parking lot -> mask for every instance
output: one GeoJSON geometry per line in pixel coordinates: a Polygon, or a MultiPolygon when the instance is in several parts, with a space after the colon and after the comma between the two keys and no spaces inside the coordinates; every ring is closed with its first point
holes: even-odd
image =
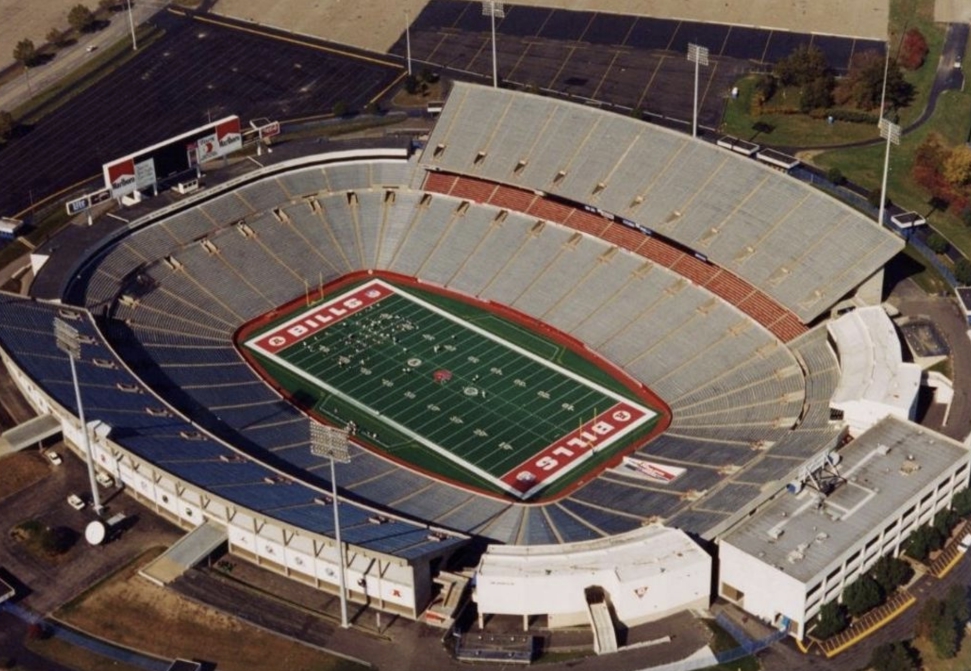
{"type": "Polygon", "coordinates": [[[154,19],[164,36],[93,86],[84,91],[0,150],[0,215],[11,215],[79,180],[100,175],[103,163],[230,114],[238,114],[246,127],[254,118],[284,119],[329,114],[338,101],[358,110],[399,75],[400,69],[377,61],[353,57],[301,40],[240,29],[223,24],[162,12],[154,19]]]}

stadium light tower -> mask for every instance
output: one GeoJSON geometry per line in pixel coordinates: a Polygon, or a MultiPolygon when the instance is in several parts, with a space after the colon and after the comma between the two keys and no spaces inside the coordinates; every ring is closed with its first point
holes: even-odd
{"type": "Polygon", "coordinates": [[[883,170],[882,185],[880,196],[880,200],[878,218],[878,224],[883,227],[887,187],[890,151],[891,144],[900,145],[901,127],[897,124],[885,118],[881,118],[879,122],[880,136],[887,139],[883,170]]]}
{"type": "Polygon", "coordinates": [[[483,15],[487,15],[491,17],[492,51],[493,79],[493,87],[498,89],[497,61],[495,21],[496,17],[504,18],[504,3],[494,0],[482,0],[483,15]]]}
{"type": "Polygon", "coordinates": [[[693,111],[692,138],[697,138],[698,114],[699,82],[699,71],[701,65],[709,66],[709,48],[694,44],[689,44],[687,54],[688,61],[695,63],[694,84],[694,102],[693,111]]]}
{"type": "Polygon", "coordinates": [[[128,0],[128,10],[129,20],[131,35],[132,39],[133,51],[137,51],[137,44],[135,26],[133,18],[132,8],[132,4],[131,0],[128,0]]]}
{"type": "Polygon", "coordinates": [[[348,448],[348,430],[323,425],[314,421],[310,421],[310,448],[312,455],[320,457],[328,457],[330,461],[330,476],[332,492],[332,503],[335,532],[335,538],[338,554],[338,583],[340,595],[341,627],[347,629],[348,625],[344,550],[341,539],[336,478],[335,462],[347,463],[350,459],[348,448]]]}
{"type": "Polygon", "coordinates": [[[68,355],[81,428],[83,447],[86,459],[93,506],[96,512],[100,515],[102,511],[102,507],[95,477],[94,464],[89,435],[82,404],[80,391],[76,369],[75,360],[80,357],[80,340],[78,330],[58,318],[54,318],[53,325],[57,347],[68,355]]]}
{"type": "Polygon", "coordinates": [[[406,9],[404,13],[405,17],[406,55],[407,71],[409,77],[413,75],[412,68],[411,50],[410,39],[410,20],[409,13],[406,9]]]}

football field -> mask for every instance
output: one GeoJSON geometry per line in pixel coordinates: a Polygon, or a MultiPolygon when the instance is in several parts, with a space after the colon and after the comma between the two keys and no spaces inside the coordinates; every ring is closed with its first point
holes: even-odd
{"type": "MultiPolygon", "coordinates": [[[[318,304],[301,307],[296,314],[245,340],[244,347],[287,373],[305,395],[317,396],[316,409],[333,422],[350,425],[360,440],[376,447],[387,447],[403,437],[419,449],[409,460],[426,472],[442,460],[519,499],[528,499],[570,473],[586,472],[582,465],[618,450],[656,424],[660,412],[625,394],[581,375],[554,361],[565,349],[530,333],[518,344],[471,319],[458,316],[412,291],[374,278],[357,287],[341,290],[318,304]],[[549,358],[536,353],[546,347],[549,358]]],[[[481,320],[496,319],[482,309],[481,320]]]]}

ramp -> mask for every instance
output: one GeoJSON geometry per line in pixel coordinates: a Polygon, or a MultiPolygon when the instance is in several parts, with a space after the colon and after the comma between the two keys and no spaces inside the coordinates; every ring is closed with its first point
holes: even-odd
{"type": "Polygon", "coordinates": [[[46,414],[31,419],[3,432],[0,436],[0,457],[20,450],[26,447],[36,444],[45,439],[61,432],[61,422],[51,414],[46,414]]]}
{"type": "Polygon", "coordinates": [[[164,586],[179,577],[214,551],[229,539],[225,529],[207,521],[181,538],[155,560],[139,571],[140,575],[160,586],[164,586]]]}
{"type": "Polygon", "coordinates": [[[588,612],[594,636],[594,650],[597,655],[615,653],[618,649],[618,645],[615,630],[607,603],[603,601],[595,603],[590,603],[588,612]]]}

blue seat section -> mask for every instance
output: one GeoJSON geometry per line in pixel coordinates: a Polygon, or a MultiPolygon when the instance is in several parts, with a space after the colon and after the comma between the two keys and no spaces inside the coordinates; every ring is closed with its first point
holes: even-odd
{"type": "MultiPolygon", "coordinates": [[[[411,525],[394,520],[376,524],[368,520],[376,514],[342,503],[339,509],[342,541],[356,545],[362,545],[382,552],[409,559],[454,543],[456,539],[432,535],[427,529],[418,529],[411,525]]],[[[329,505],[311,504],[272,511],[275,517],[301,528],[328,536],[334,536],[333,512],[329,505]]]]}
{"type": "Polygon", "coordinates": [[[585,505],[580,502],[569,499],[565,499],[558,504],[564,509],[574,514],[588,524],[604,532],[604,535],[614,535],[623,533],[641,526],[644,518],[625,515],[619,515],[616,511],[585,505]]]}
{"type": "Polygon", "coordinates": [[[556,544],[559,542],[541,508],[537,507],[531,507],[527,510],[522,529],[523,533],[523,543],[530,545],[556,544]]]}
{"type": "MultiPolygon", "coordinates": [[[[68,357],[56,347],[53,324],[56,317],[78,330],[81,342],[77,371],[87,421],[99,420],[112,427],[111,440],[179,478],[253,511],[324,533],[332,533],[332,518],[327,509],[313,502],[323,495],[318,490],[287,478],[200,433],[194,425],[170,411],[134,377],[101,338],[100,333],[86,312],[0,293],[0,345],[22,370],[59,404],[76,414],[77,410],[68,357]],[[306,527],[300,519],[317,525],[306,527]]],[[[376,513],[346,502],[341,505],[341,513],[347,521],[346,542],[368,549],[409,559],[465,541],[462,537],[434,535],[426,525],[391,518],[379,524],[368,520],[376,513]]],[[[268,408],[267,417],[285,421],[277,428],[278,435],[292,441],[306,432],[298,426],[299,413],[278,399],[264,384],[247,384],[235,389],[231,398],[255,403],[257,408],[268,408]]],[[[253,383],[253,375],[241,361],[231,362],[228,350],[215,355],[217,362],[212,366],[173,365],[170,370],[182,385],[194,380],[213,388],[213,380],[225,373],[224,379],[242,383],[244,370],[253,383]]],[[[248,420],[240,414],[238,426],[259,425],[250,407],[248,420]]],[[[183,361],[172,347],[162,347],[172,360],[183,361]]],[[[307,450],[307,463],[320,463],[316,458],[311,458],[307,450]]],[[[273,430],[268,424],[262,430],[273,430]]]]}
{"type": "Polygon", "coordinates": [[[602,534],[584,524],[568,513],[558,504],[548,505],[544,509],[562,541],[566,543],[589,540],[603,536],[602,534]]]}

